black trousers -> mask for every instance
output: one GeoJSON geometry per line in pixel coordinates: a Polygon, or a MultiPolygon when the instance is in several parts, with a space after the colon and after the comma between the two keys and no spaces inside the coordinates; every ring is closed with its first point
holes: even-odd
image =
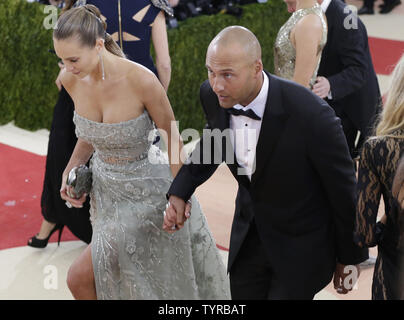
{"type": "MultiPolygon", "coordinates": [[[[248,233],[230,270],[230,282],[232,299],[237,300],[312,300],[315,293],[307,292],[302,292],[301,288],[297,290],[290,288],[290,286],[285,286],[285,282],[278,278],[273,271],[262,242],[259,237],[254,220],[251,223],[248,233]]],[[[299,261],[296,265],[298,269],[299,261]]]]}
{"type": "MultiPolygon", "coordinates": [[[[364,6],[371,8],[373,8],[375,0],[364,0],[364,6]]],[[[386,0],[382,1],[387,5],[393,2],[393,0],[386,0]]]]}

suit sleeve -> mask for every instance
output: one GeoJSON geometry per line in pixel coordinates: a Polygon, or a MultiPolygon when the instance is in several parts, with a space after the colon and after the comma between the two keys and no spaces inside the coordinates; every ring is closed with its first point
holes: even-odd
{"type": "MultiPolygon", "coordinates": [[[[177,174],[171,185],[167,195],[175,195],[186,201],[191,197],[197,187],[202,184],[211,177],[216,170],[219,164],[215,162],[215,146],[212,135],[203,135],[192,153],[177,174]],[[210,145],[209,150],[206,150],[205,145],[210,145]],[[206,139],[211,139],[209,144],[206,139]]],[[[200,94],[201,103],[206,117],[208,118],[206,110],[207,108],[205,99],[207,88],[207,84],[205,82],[201,87],[200,94]]],[[[212,129],[207,119],[207,123],[205,129],[210,130],[212,129]]]]}
{"type": "Polygon", "coordinates": [[[330,83],[331,91],[333,100],[339,100],[363,87],[370,75],[370,70],[368,69],[369,59],[367,52],[368,52],[368,40],[366,30],[359,20],[357,28],[345,28],[343,18],[340,22],[336,27],[335,34],[337,34],[338,41],[336,43],[335,50],[337,50],[340,64],[342,64],[342,71],[327,78],[330,83]]]}
{"type": "Polygon", "coordinates": [[[309,122],[311,126],[309,130],[312,136],[308,138],[308,147],[310,159],[318,173],[326,195],[331,206],[331,213],[335,228],[336,239],[335,240],[337,261],[343,265],[357,264],[367,259],[368,255],[367,249],[361,248],[354,243],[354,225],[356,206],[356,178],[353,164],[339,118],[335,116],[334,111],[325,103],[318,114],[313,116],[309,122]]]}

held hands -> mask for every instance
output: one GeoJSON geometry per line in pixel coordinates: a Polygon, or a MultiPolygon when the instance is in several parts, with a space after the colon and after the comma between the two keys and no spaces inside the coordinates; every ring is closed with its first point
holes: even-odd
{"type": "Polygon", "coordinates": [[[186,202],[182,199],[176,196],[171,195],[168,202],[167,207],[164,213],[164,220],[162,229],[169,233],[173,233],[179,230],[183,227],[185,222],[191,215],[191,210],[192,206],[190,200],[186,202]]]}
{"type": "Polygon", "coordinates": [[[68,175],[67,173],[63,173],[62,179],[62,183],[60,191],[60,195],[62,199],[66,201],[66,206],[70,207],[69,208],[73,207],[78,208],[82,208],[84,203],[86,199],[87,194],[84,193],[82,197],[78,199],[74,198],[73,195],[72,191],[72,187],[68,186],[66,183],[68,175]]]}
{"type": "Polygon", "coordinates": [[[319,97],[324,99],[325,98],[327,97],[330,91],[330,84],[327,78],[323,77],[319,76],[321,77],[317,77],[316,82],[313,87],[312,92],[319,96],[319,97]]]}
{"type": "Polygon", "coordinates": [[[359,265],[344,265],[337,263],[334,275],[333,284],[334,282],[334,289],[336,289],[337,293],[342,294],[346,294],[353,289],[359,277],[360,273],[360,269],[359,265]]]}

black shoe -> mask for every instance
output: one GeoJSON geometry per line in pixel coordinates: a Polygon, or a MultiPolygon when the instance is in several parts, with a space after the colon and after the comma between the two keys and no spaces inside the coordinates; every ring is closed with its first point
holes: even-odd
{"type": "Polygon", "coordinates": [[[50,238],[55,231],[59,230],[58,241],[58,246],[59,246],[62,233],[64,226],[65,225],[56,224],[54,228],[51,231],[47,238],[43,239],[39,239],[35,236],[30,239],[27,244],[29,246],[36,248],[45,248],[47,245],[50,238]]]}
{"type": "Polygon", "coordinates": [[[358,15],[367,14],[374,14],[374,12],[373,8],[370,8],[366,6],[364,6],[358,10],[358,15]]]}
{"type": "Polygon", "coordinates": [[[388,4],[385,4],[382,9],[381,9],[379,13],[382,14],[386,14],[390,12],[397,6],[401,4],[401,0],[396,0],[388,4]]]}

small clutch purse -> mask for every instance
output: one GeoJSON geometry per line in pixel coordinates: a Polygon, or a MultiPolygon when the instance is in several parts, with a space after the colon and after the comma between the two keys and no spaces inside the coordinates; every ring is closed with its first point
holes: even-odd
{"type": "Polygon", "coordinates": [[[67,179],[66,184],[72,188],[72,194],[67,194],[72,198],[81,198],[84,193],[88,194],[91,190],[92,184],[92,174],[91,169],[84,165],[80,165],[79,167],[74,167],[69,173],[67,179]]]}

